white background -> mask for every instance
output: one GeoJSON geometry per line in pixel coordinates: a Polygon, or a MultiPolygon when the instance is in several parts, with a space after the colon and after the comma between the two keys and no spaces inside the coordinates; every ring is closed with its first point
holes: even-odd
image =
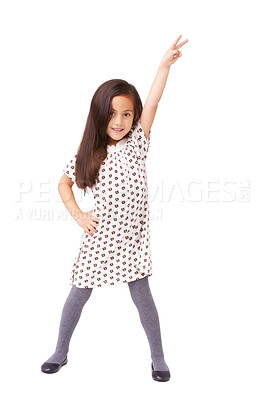
{"type": "MultiPolygon", "coordinates": [[[[151,1],[26,1],[1,1],[1,70],[2,212],[1,347],[2,387],[6,399],[106,398],[129,399],[143,398],[162,399],[265,399],[265,238],[265,112],[265,25],[262,1],[191,1],[179,2],[166,0],[158,3],[151,1]],[[151,131],[151,142],[147,160],[150,205],[153,270],[150,285],[159,314],[165,359],[171,371],[171,381],[162,384],[152,380],[148,342],[126,284],[95,289],[83,312],[72,338],[67,365],[54,375],[43,374],[39,368],[55,350],[62,307],[71,288],[69,278],[83,231],[68,214],[56,189],[63,169],[80,144],[92,96],[100,84],[111,78],[125,79],[136,87],[144,104],[162,58],[168,48],[180,34],[189,41],[181,50],[183,54],[171,68],[151,131]]],[[[73,188],[82,211],[93,209],[92,193],[84,198],[81,191],[73,188]]]]}

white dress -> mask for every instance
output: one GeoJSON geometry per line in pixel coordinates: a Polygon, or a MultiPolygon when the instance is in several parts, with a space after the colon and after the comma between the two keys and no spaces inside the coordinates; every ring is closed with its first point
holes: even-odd
{"type": "MultiPolygon", "coordinates": [[[[83,231],[79,249],[72,270],[69,284],[82,288],[100,287],[133,281],[152,275],[152,263],[150,247],[150,237],[148,191],[146,163],[146,158],[150,143],[150,135],[147,140],[139,120],[134,129],[132,127],[130,136],[122,139],[114,146],[107,146],[107,156],[101,165],[99,173],[99,181],[91,189],[94,196],[95,204],[93,215],[100,219],[96,229],[92,236],[83,231]]],[[[68,163],[63,171],[75,183],[75,155],[68,163]]]]}

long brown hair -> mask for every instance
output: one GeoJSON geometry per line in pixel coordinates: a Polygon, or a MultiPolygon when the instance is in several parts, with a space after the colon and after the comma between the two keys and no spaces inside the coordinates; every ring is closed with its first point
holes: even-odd
{"type": "MultiPolygon", "coordinates": [[[[75,172],[76,176],[76,183],[79,188],[84,190],[84,195],[86,192],[86,187],[92,187],[98,180],[98,176],[100,167],[107,155],[107,146],[109,137],[106,133],[111,117],[111,104],[113,97],[122,95],[130,97],[134,105],[134,116],[131,129],[134,128],[140,118],[143,107],[140,97],[135,87],[131,84],[124,80],[118,79],[111,79],[100,85],[94,94],[92,98],[85,128],[76,156],[75,172]]],[[[130,136],[131,130],[123,137],[130,136]]]]}

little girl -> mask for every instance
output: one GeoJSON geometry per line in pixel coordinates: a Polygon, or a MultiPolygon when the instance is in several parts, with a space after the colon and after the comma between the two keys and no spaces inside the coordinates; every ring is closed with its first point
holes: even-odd
{"type": "Polygon", "coordinates": [[[68,211],[83,230],[79,251],[74,263],[70,280],[71,289],[62,311],[58,340],[55,352],[41,367],[43,373],[55,373],[68,362],[67,356],[72,335],[80,317],[83,307],[90,297],[94,287],[127,283],[132,299],[138,310],[140,319],[149,343],[152,361],[151,366],[152,378],[157,381],[169,381],[170,372],[164,358],[158,313],[150,290],[148,277],[152,275],[152,262],[150,250],[150,240],[146,159],[149,147],[151,127],[168,77],[170,67],[182,54],[180,49],[188,40],[178,44],[181,34],[164,55],[144,107],[134,86],[123,80],[113,79],[103,83],[96,91],[92,99],[85,129],[78,151],[66,166],[58,187],[60,195],[68,211]],[[89,212],[82,212],[76,203],[72,189],[74,183],[85,192],[88,187],[92,190],[95,201],[95,208],[89,212]]]}

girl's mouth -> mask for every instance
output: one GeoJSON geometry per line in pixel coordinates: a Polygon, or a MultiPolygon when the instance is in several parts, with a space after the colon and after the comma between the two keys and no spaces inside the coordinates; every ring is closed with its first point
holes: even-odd
{"type": "Polygon", "coordinates": [[[122,132],[124,130],[122,129],[118,129],[112,128],[112,130],[114,130],[116,132],[122,132]]]}

